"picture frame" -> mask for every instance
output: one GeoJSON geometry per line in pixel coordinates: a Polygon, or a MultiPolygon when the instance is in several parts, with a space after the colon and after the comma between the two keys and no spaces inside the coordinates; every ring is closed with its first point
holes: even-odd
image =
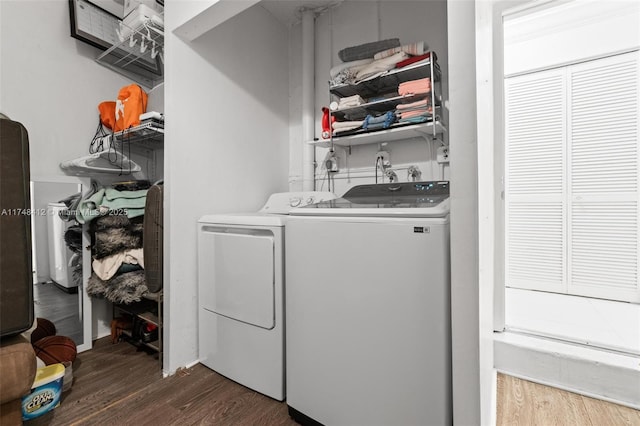
{"type": "Polygon", "coordinates": [[[87,0],[69,0],[70,20],[70,27],[71,37],[91,45],[102,50],[106,50],[119,42],[116,32],[122,19],[95,4],[87,0]]]}

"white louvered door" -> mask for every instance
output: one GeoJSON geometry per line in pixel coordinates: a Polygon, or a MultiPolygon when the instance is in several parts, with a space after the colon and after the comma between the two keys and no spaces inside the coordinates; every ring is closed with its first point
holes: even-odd
{"type": "Polygon", "coordinates": [[[568,69],[570,114],[568,122],[569,144],[568,160],[569,164],[568,247],[568,292],[572,294],[627,301],[640,301],[638,297],[638,174],[638,53],[636,52],[572,66],[568,69]]]}
{"type": "Polygon", "coordinates": [[[546,71],[505,79],[505,145],[506,149],[505,194],[506,241],[505,262],[506,286],[633,302],[640,302],[640,288],[638,284],[639,174],[639,62],[638,51],[546,71]]]}
{"type": "Polygon", "coordinates": [[[566,111],[564,70],[553,70],[507,79],[505,85],[506,156],[505,161],[506,226],[505,235],[506,281],[509,286],[556,292],[566,292],[565,273],[563,265],[564,238],[563,183],[563,163],[566,129],[563,121],[566,111]]]}

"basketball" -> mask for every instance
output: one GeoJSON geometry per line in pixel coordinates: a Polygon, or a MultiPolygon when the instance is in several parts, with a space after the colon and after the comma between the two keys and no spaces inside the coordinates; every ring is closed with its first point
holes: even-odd
{"type": "Polygon", "coordinates": [[[36,342],[41,339],[48,336],[52,336],[56,335],[56,329],[54,324],[50,321],[44,318],[37,318],[37,326],[33,331],[31,335],[31,343],[36,342]]]}
{"type": "Polygon", "coordinates": [[[72,362],[75,360],[77,353],[76,345],[71,338],[64,336],[47,336],[37,341],[32,345],[37,357],[43,361],[47,365],[58,363],[62,363],[66,361],[72,362]]]}

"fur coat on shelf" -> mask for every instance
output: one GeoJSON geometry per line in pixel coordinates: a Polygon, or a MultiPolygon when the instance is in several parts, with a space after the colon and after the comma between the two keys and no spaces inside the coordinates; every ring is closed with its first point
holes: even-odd
{"type": "MultiPolygon", "coordinates": [[[[130,219],[122,215],[105,215],[91,221],[90,229],[93,236],[92,253],[93,259],[99,260],[132,249],[143,248],[143,232],[142,217],[130,219]]],[[[91,297],[104,298],[114,303],[121,304],[127,304],[140,301],[142,296],[149,291],[145,282],[145,270],[136,270],[117,274],[108,280],[102,280],[93,271],[88,281],[87,292],[91,297]]]]}

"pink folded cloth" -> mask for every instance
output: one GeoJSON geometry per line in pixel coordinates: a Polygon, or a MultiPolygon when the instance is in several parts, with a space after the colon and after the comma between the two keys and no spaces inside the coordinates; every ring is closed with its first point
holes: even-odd
{"type": "Polygon", "coordinates": [[[397,115],[401,118],[408,118],[420,116],[430,114],[432,114],[432,108],[427,108],[429,109],[419,109],[400,113],[397,115]]]}
{"type": "Polygon", "coordinates": [[[413,109],[421,107],[427,107],[428,103],[429,102],[425,99],[423,100],[422,100],[410,103],[402,104],[398,104],[396,108],[399,111],[410,109],[413,109]]]}
{"type": "Polygon", "coordinates": [[[431,84],[429,78],[422,79],[414,80],[400,83],[398,90],[399,95],[416,94],[425,93],[429,93],[431,89],[431,84]]]}

